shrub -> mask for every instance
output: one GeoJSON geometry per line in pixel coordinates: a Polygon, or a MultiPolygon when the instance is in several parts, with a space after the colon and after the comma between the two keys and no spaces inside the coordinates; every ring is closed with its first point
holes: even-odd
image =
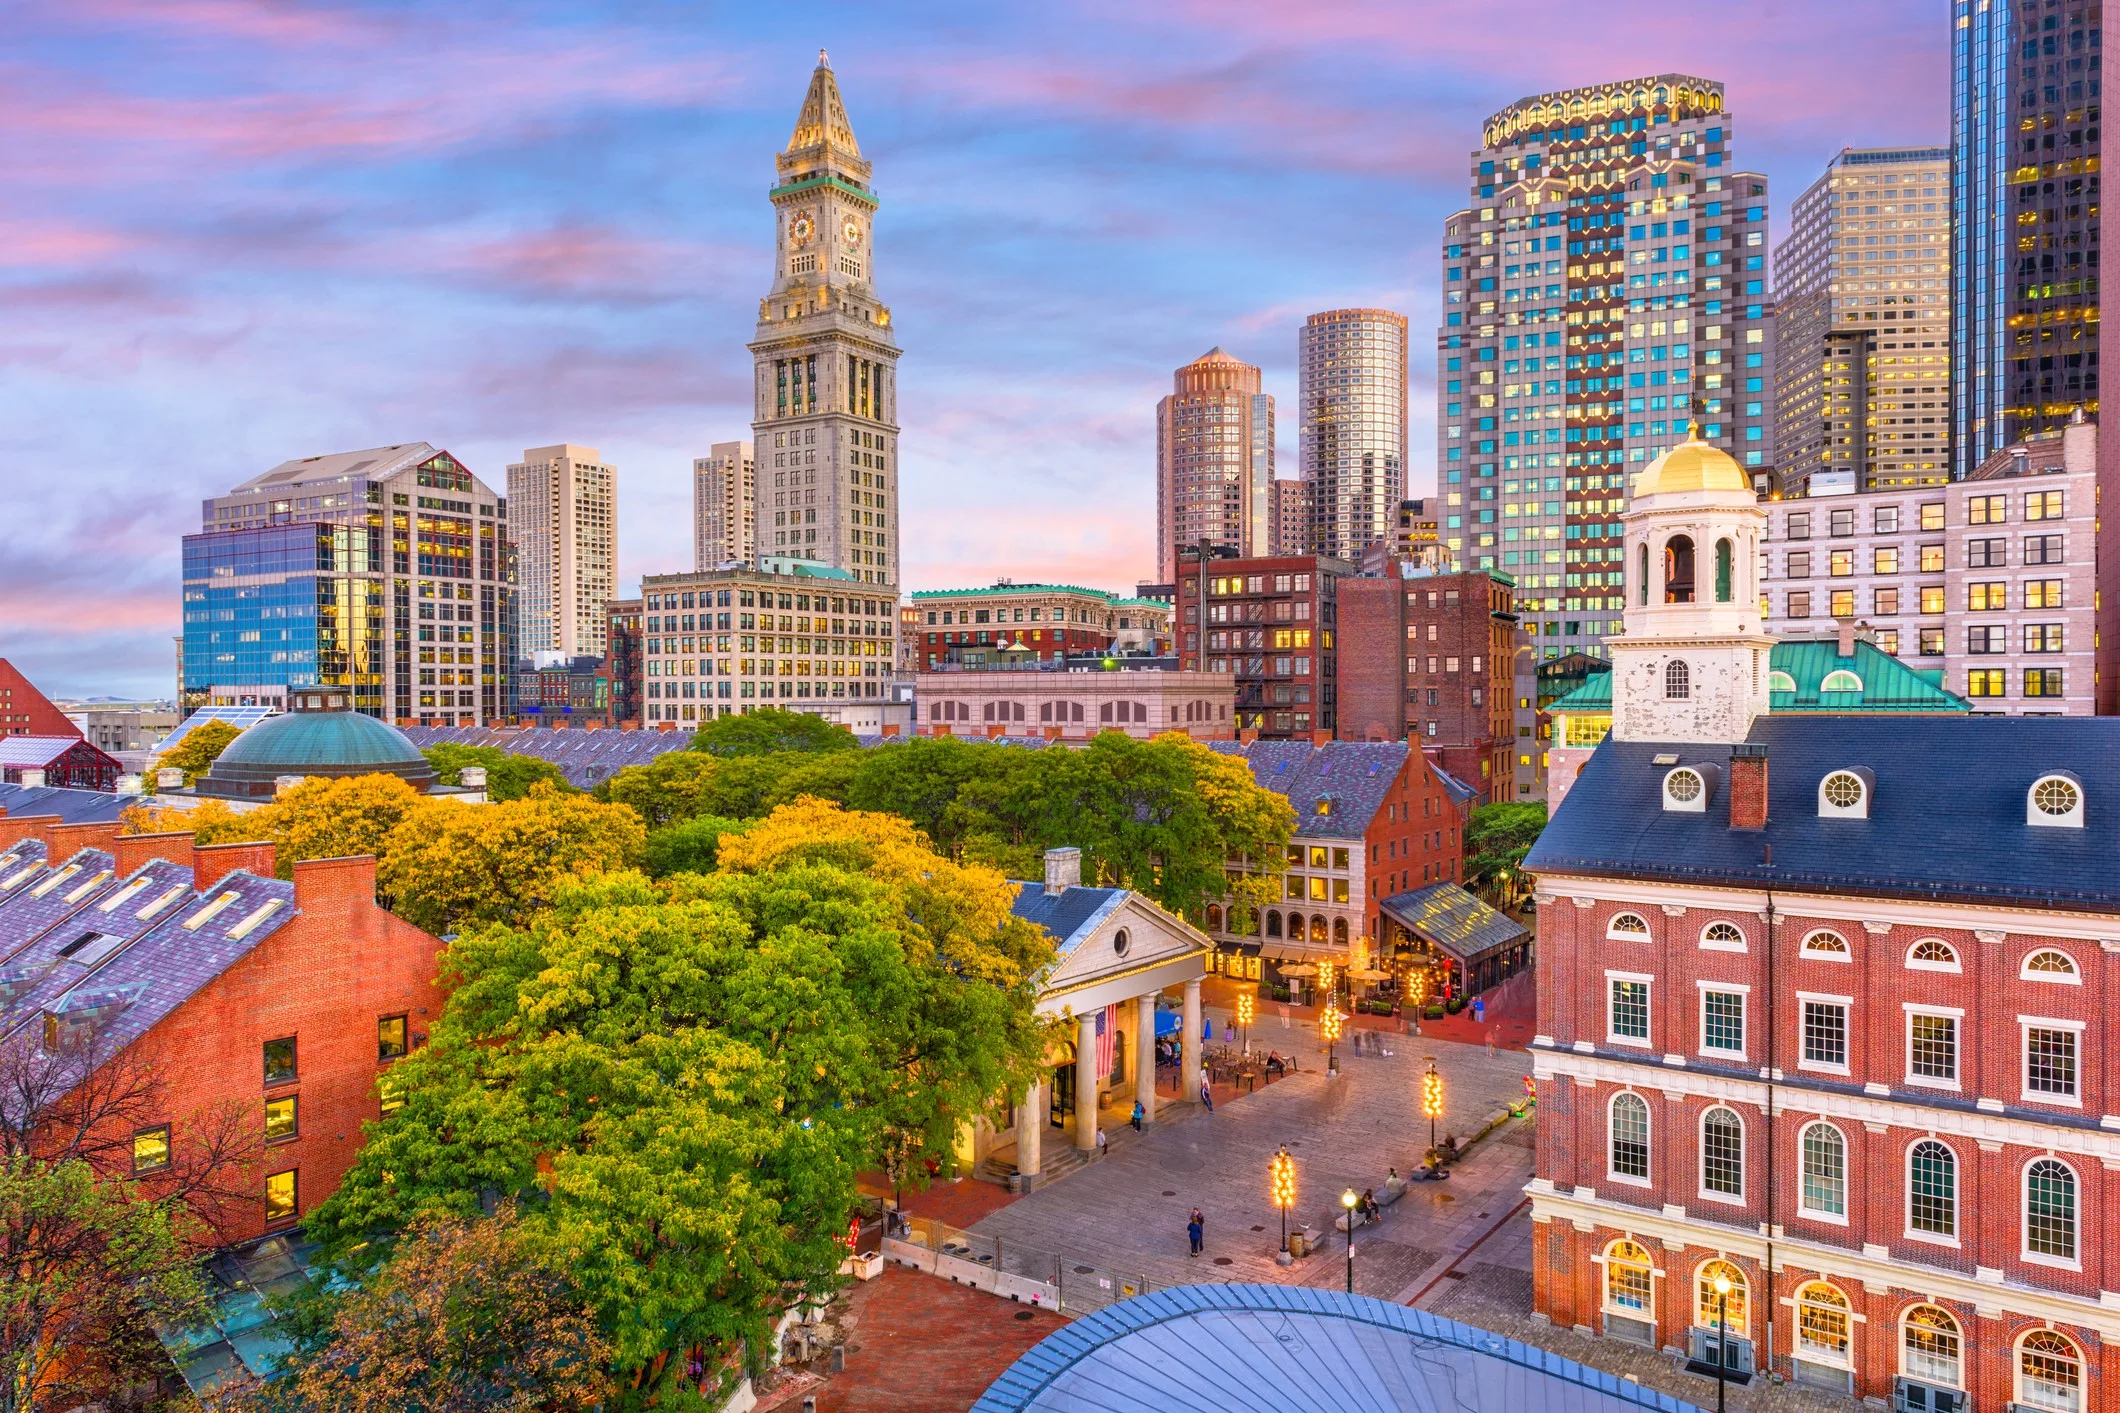
{"type": "Polygon", "coordinates": [[[1446,1003],[1449,1014],[1455,1015],[1463,1011],[1466,1003],[1462,997],[1453,997],[1446,1003]]]}
{"type": "Polygon", "coordinates": [[[1432,1003],[1425,1007],[1422,1013],[1426,1019],[1441,1019],[1446,1015],[1445,1007],[1439,1003],[1432,1003]]]}

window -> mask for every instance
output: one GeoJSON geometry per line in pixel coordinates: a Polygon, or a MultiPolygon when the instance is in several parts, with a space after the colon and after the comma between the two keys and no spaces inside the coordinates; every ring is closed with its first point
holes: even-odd
{"type": "Polygon", "coordinates": [[[2077,1093],[2077,1033],[2075,1029],[2054,1025],[2027,1024],[2024,1028],[2024,1051],[2025,1055],[2024,1096],[2028,1100],[2052,1102],[2057,1099],[2073,1100],[2077,1093]]]}
{"type": "Polygon", "coordinates": [[[1811,614],[1811,594],[1807,591],[1791,591],[1787,597],[1787,616],[1794,618],[1808,618],[1811,614]]]}
{"type": "Polygon", "coordinates": [[[1978,582],[1967,584],[1967,609],[1974,612],[2007,610],[2008,606],[2008,584],[2004,582],[1978,582]]]}
{"type": "Polygon", "coordinates": [[[1944,628],[1921,628],[1919,632],[1919,654],[1926,656],[1944,656],[1946,650],[1944,628]]]}
{"type": "Polygon", "coordinates": [[[378,1022],[378,1062],[404,1057],[408,1049],[407,1017],[402,1015],[381,1018],[378,1022]]]}
{"type": "Polygon", "coordinates": [[[1797,1353],[1799,1357],[1844,1364],[1848,1361],[1850,1342],[1850,1309],[1846,1297],[1836,1288],[1824,1282],[1814,1281],[1800,1287],[1797,1293],[1797,1353]]]}
{"type": "Polygon", "coordinates": [[[297,1078],[295,1036],[266,1041],[263,1046],[263,1082],[266,1087],[292,1082],[297,1078]]]}
{"type": "Polygon", "coordinates": [[[1946,590],[1940,586],[1923,586],[1919,592],[1919,611],[1926,615],[1940,615],[1946,611],[1946,590]]]}
{"type": "Polygon", "coordinates": [[[2066,1337],[2052,1330],[2036,1330],[2026,1334],[2019,1344],[2016,1395],[2018,1402],[2029,1408],[2055,1413],[2082,1413],[2082,1360],[2076,1346],[2066,1337]]]}
{"type": "Polygon", "coordinates": [[[2077,1258],[2077,1218],[2076,1177],[2071,1167],[2053,1157],[2034,1160],[2024,1172],[2024,1254],[2029,1258],[2045,1258],[2073,1263],[2077,1258]]]}
{"type": "Polygon", "coordinates": [[[1727,1261],[1711,1260],[1700,1266],[1696,1281],[1696,1324],[1707,1329],[1724,1328],[1734,1337],[1745,1337],[1748,1323],[1748,1285],[1740,1268],[1727,1261]],[[1727,1295],[1719,1295],[1715,1287],[1718,1279],[1727,1281],[1729,1288],[1727,1295]]]}
{"type": "Polygon", "coordinates": [[[1811,518],[1809,512],[1792,512],[1787,519],[1787,538],[1794,540],[1804,540],[1811,537],[1811,518]]]}
{"type": "Polygon", "coordinates": [[[2073,777],[2063,773],[2051,773],[2036,780],[2028,792],[2027,823],[2035,826],[2052,827],[2082,827],[2084,822],[2084,796],[2080,785],[2073,777]]]}
{"type": "Polygon", "coordinates": [[[1840,961],[1851,960],[1848,943],[1838,934],[1829,930],[1820,930],[1809,933],[1804,937],[1800,950],[1800,956],[1840,961]]]}
{"type": "Polygon", "coordinates": [[[1805,1000],[1802,1004],[1802,1066],[1845,1070],[1848,1062],[1848,1005],[1839,1001],[1805,1000]]]}
{"type": "Polygon", "coordinates": [[[1743,1192],[1743,1133],[1741,1121],[1733,1111],[1717,1105],[1703,1115],[1701,1130],[1702,1188],[1704,1194],[1742,1198],[1743,1192]]]}
{"type": "Polygon", "coordinates": [[[1640,1245],[1629,1240],[1613,1242],[1606,1252],[1605,1292],[1607,1308],[1645,1317],[1653,1311],[1653,1268],[1648,1252],[1640,1245]]]}
{"type": "Polygon", "coordinates": [[[1835,537],[1846,537],[1855,533],[1855,513],[1853,508],[1832,510],[1829,515],[1830,534],[1835,537]]]}
{"type": "Polygon", "coordinates": [[[171,1159],[171,1130],[167,1124],[136,1131],[132,1140],[132,1170],[136,1175],[160,1171],[169,1167],[171,1159]]]}
{"type": "Polygon", "coordinates": [[[1908,1310],[1902,1321],[1902,1372],[1909,1378],[1931,1384],[1955,1388],[1962,1387],[1962,1334],[1955,1317],[1936,1306],[1920,1305],[1908,1310]]]}
{"type": "Polygon", "coordinates": [[[2057,698],[2063,695],[2063,671],[2058,668],[2025,668],[2023,674],[2023,695],[2028,698],[2057,698]]]}
{"type": "Polygon", "coordinates": [[[1665,674],[1665,690],[1666,698],[1672,700],[1684,700],[1690,697],[1690,669],[1685,661],[1675,659],[1667,663],[1665,674]]]}
{"type": "Polygon", "coordinates": [[[1957,1063],[1958,1057],[1957,1014],[1909,1010],[1907,1018],[1908,1048],[1908,1078],[1910,1083],[1956,1086],[1958,1078],[1957,1063]]]}
{"type": "Polygon", "coordinates": [[[1967,568],[1999,568],[2007,565],[2006,540],[2001,538],[1987,538],[1967,540],[1967,568]]]}
{"type": "Polygon", "coordinates": [[[1900,552],[1897,546],[1878,546],[1873,549],[1873,573],[1880,575],[1897,574],[1900,570],[1900,552]]]}
{"type": "Polygon", "coordinates": [[[1896,534],[1900,528],[1900,507],[1896,505],[1876,506],[1874,513],[1874,531],[1879,534],[1896,534]]]}
{"type": "Polygon", "coordinates": [[[1967,652],[1972,655],[1997,655],[2006,654],[2010,651],[2008,626],[2003,624],[1974,625],[1967,627],[1967,652]]]}
{"type": "Polygon", "coordinates": [[[1614,1096],[1609,1109],[1609,1163],[1611,1175],[1618,1178],[1647,1181],[1649,1177],[1649,1112],[1645,1100],[1629,1091],[1614,1096]]]}
{"type": "Polygon", "coordinates": [[[1789,673],[1779,670],[1770,670],[1767,676],[1767,688],[1769,692],[1788,692],[1793,693],[1796,689],[1795,681],[1789,673]]]}
{"type": "Polygon", "coordinates": [[[2064,536],[2056,534],[2023,537],[2023,563],[2027,565],[2058,565],[2065,562],[2064,545],[2064,536]]]}
{"type": "Polygon", "coordinates": [[[1967,696],[1975,698],[2000,698],[2006,695],[2005,671],[1999,668],[1991,669],[1976,668],[1967,670],[1967,696]]]}
{"type": "Polygon", "coordinates": [[[1929,938],[1918,940],[1909,950],[1906,964],[1910,969],[1944,971],[1956,973],[1962,970],[1958,955],[1952,945],[1940,939],[1929,938]]]}
{"type": "Polygon", "coordinates": [[[1829,597],[1829,615],[1836,618],[1852,618],[1855,614],[1855,591],[1851,589],[1833,590],[1829,597]]]}
{"type": "Polygon", "coordinates": [[[299,1212],[297,1177],[297,1170],[286,1170],[266,1176],[264,1188],[264,1219],[268,1224],[293,1219],[299,1212]]]}
{"type": "MultiPolygon", "coordinates": [[[[2065,632],[2063,623],[2023,625],[2023,650],[2027,653],[2060,653],[2064,651],[2065,632]]],[[[2027,695],[2036,695],[2027,683],[2027,695]]]]}
{"type": "Polygon", "coordinates": [[[1811,577],[1811,551],[1791,551],[1787,557],[1787,578],[1800,579],[1811,577]]]}
{"type": "Polygon", "coordinates": [[[2074,962],[2066,953],[2053,949],[2042,949],[2027,956],[2020,969],[2020,979],[2080,985],[2081,979],[2074,962]]]}
{"type": "Polygon", "coordinates": [[[2030,492],[2025,495],[2025,521],[2057,520],[2064,517],[2064,493],[2059,490],[2040,492],[2030,492]]]}
{"type": "Polygon", "coordinates": [[[2035,579],[2024,581],[2024,606],[2028,609],[2058,609],[2064,607],[2064,579],[2035,579]]]}
{"type": "Polygon", "coordinates": [[[1610,981],[1611,1035],[1614,1040],[1647,1042],[1649,1035],[1649,982],[1645,979],[1614,979],[1610,981]]]}
{"type": "Polygon", "coordinates": [[[1630,912],[1620,912],[1613,917],[1608,926],[1608,938],[1616,940],[1630,940],[1645,941],[1651,936],[1648,924],[1640,915],[1630,912]]]}
{"type": "Polygon", "coordinates": [[[266,1100],[264,1107],[265,1140],[269,1143],[298,1137],[297,1096],[290,1095],[266,1100]]]}
{"type": "Polygon", "coordinates": [[[1945,528],[1945,505],[1940,502],[1923,503],[1919,508],[1921,530],[1926,531],[1940,530],[1945,528]]]}
{"type": "Polygon", "coordinates": [[[1837,1128],[1828,1123],[1816,1122],[1805,1127],[1801,1134],[1801,1181],[1800,1208],[1808,1215],[1842,1218],[1846,1215],[1847,1172],[1845,1139],[1837,1128]]]}
{"type": "Polygon", "coordinates": [[[1911,1234],[1956,1239],[1956,1161],[1953,1151],[1939,1140],[1925,1139],[1914,1144],[1909,1153],[1908,1226],[1911,1234]]]}
{"type": "Polygon", "coordinates": [[[1706,804],[1706,788],[1703,776],[1696,769],[1678,768],[1668,771],[1664,778],[1665,809],[1684,812],[1704,812],[1706,804]]]}
{"type": "Polygon", "coordinates": [[[1720,1052],[1741,1057],[1744,1052],[1744,1012],[1745,996],[1744,992],[1712,989],[1704,989],[1702,993],[1702,1050],[1720,1052]]]}
{"type": "Polygon", "coordinates": [[[1998,524],[2007,522],[2007,497],[2003,495],[1971,496],[1967,503],[1967,523],[1973,525],[1998,524]]]}
{"type": "Polygon", "coordinates": [[[1700,945],[1706,949],[1717,950],[1746,951],[1746,943],[1743,933],[1736,925],[1727,921],[1718,921],[1708,925],[1702,935],[1700,945]]]}
{"type": "Polygon", "coordinates": [[[1850,549],[1837,549],[1830,551],[1828,558],[1828,573],[1830,577],[1851,577],[1854,573],[1854,551],[1850,549]]]}
{"type": "Polygon", "coordinates": [[[1820,784],[1819,813],[1823,816],[1866,817],[1867,790],[1864,780],[1857,774],[1847,771],[1836,771],[1824,777],[1820,784]]]}

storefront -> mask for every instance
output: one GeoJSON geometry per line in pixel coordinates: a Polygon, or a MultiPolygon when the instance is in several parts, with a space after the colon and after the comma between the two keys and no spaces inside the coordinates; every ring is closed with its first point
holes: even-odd
{"type": "Polygon", "coordinates": [[[1383,951],[1407,1005],[1474,995],[1488,990],[1531,965],[1533,937],[1529,930],[1453,882],[1443,882],[1383,900],[1380,905],[1385,933],[1383,951]]]}

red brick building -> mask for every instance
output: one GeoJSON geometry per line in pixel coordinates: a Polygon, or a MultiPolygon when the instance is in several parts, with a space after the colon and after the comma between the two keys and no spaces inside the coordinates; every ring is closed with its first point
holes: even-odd
{"type": "Polygon", "coordinates": [[[46,1045],[90,1040],[109,1055],[130,1050],[168,1082],[131,1137],[134,1171],[148,1178],[188,1144],[187,1126],[230,1103],[254,1113],[261,1147],[253,1200],[224,1234],[234,1242],[290,1227],[337,1187],[363,1141],[362,1124],[380,1117],[379,1089],[394,1061],[422,1042],[444,999],[436,981],[439,941],[375,903],[373,858],[297,862],[291,882],[274,879],[271,844],[195,847],[189,833],[117,838],[117,825],[61,826],[46,818],[0,818],[0,965],[27,981],[0,999],[0,1035],[44,1035],[46,1045]]]}
{"type": "Polygon", "coordinates": [[[1337,585],[1340,644],[1339,735],[1344,739],[1415,739],[1451,773],[1479,790],[1482,803],[1514,799],[1514,740],[1513,665],[1519,633],[1510,578],[1482,570],[1444,575],[1394,562],[1382,576],[1341,579],[1337,585]]]}
{"type": "Polygon", "coordinates": [[[0,736],[82,737],[80,729],[7,660],[0,657],[0,736]]]}
{"type": "Polygon", "coordinates": [[[1220,558],[1190,548],[1180,552],[1174,632],[1183,669],[1231,674],[1236,680],[1237,726],[1266,738],[1329,739],[1337,724],[1337,588],[1352,572],[1352,565],[1326,557],[1220,558]]]}

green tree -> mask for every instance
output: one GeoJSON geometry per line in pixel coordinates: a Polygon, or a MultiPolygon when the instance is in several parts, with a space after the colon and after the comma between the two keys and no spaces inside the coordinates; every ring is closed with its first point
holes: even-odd
{"type": "Polygon", "coordinates": [[[398,825],[386,840],[378,870],[379,885],[400,917],[439,935],[496,923],[522,924],[552,901],[563,882],[576,875],[630,868],[640,863],[646,832],[633,810],[539,784],[522,800],[477,806],[433,802],[398,825]]]}
{"type": "Polygon", "coordinates": [[[1510,906],[1520,896],[1523,885],[1522,862],[1547,823],[1547,806],[1539,802],[1503,802],[1475,807],[1464,831],[1464,877],[1474,890],[1498,907],[1510,906]]]}
{"type": "Polygon", "coordinates": [[[850,731],[817,715],[766,706],[743,714],[719,717],[703,725],[693,736],[691,749],[719,757],[758,756],[789,752],[851,751],[859,747],[850,731]]]}
{"type": "Polygon", "coordinates": [[[467,766],[482,767],[487,771],[486,792],[490,800],[507,801],[523,798],[535,783],[547,783],[564,793],[575,789],[557,766],[539,758],[515,754],[493,747],[440,742],[421,752],[440,774],[440,784],[460,786],[462,770],[467,766]]]}
{"type": "Polygon", "coordinates": [[[206,722],[191,729],[177,745],[162,755],[157,762],[158,768],[176,768],[185,771],[186,784],[191,786],[241,733],[240,728],[223,721],[215,720],[206,722]]]}
{"type": "Polygon", "coordinates": [[[651,830],[709,811],[702,798],[722,768],[722,762],[713,756],[687,750],[671,750],[647,763],[620,769],[595,789],[595,797],[628,806],[651,830]]]}
{"type": "Polygon", "coordinates": [[[125,833],[192,831],[198,844],[273,842],[277,875],[288,879],[296,862],[311,859],[385,854],[394,832],[406,820],[430,811],[450,812],[468,807],[430,799],[395,775],[376,774],[341,778],[310,777],[260,808],[238,813],[217,801],[204,801],[190,810],[169,806],[134,809],[125,816],[125,833]]]}
{"type": "Polygon", "coordinates": [[[997,873],[951,865],[903,821],[807,799],[722,842],[718,870],[655,882],[624,872],[561,882],[550,911],[463,935],[446,958],[456,984],[428,1045],[398,1064],[405,1104],[377,1124],[340,1189],[315,1212],[312,1228],[336,1259],[356,1264],[381,1250],[372,1240],[438,1214],[470,1218],[485,1191],[522,1195],[524,1238],[568,1269],[610,1343],[616,1387],[606,1408],[704,1408],[687,1368],[723,1369],[739,1350],[768,1353],[770,1323],[790,1304],[834,1287],[857,1173],[879,1160],[889,1135],[919,1134],[923,1152],[943,1152],[957,1119],[1026,1084],[1042,1059],[1047,1033],[1033,1011],[1034,978],[1052,955],[1046,938],[1010,913],[1013,890],[997,873]]]}
{"type": "Polygon", "coordinates": [[[722,836],[742,832],[750,822],[711,816],[695,816],[649,832],[646,839],[643,867],[650,876],[658,878],[681,872],[709,873],[716,867],[722,836]]]}

